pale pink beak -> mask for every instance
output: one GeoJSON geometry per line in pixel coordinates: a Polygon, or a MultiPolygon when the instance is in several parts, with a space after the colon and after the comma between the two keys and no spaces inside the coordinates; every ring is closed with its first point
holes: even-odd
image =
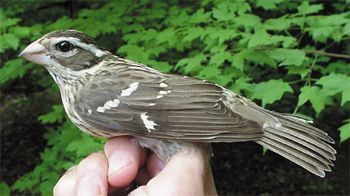
{"type": "Polygon", "coordinates": [[[36,40],[36,41],[27,46],[19,55],[19,57],[22,57],[27,60],[41,65],[47,65],[49,64],[51,60],[47,55],[48,50],[42,45],[39,42],[39,40],[36,40]]]}

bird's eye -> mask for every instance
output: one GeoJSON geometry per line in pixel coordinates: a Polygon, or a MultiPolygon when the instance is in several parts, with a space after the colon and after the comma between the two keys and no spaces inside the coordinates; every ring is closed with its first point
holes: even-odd
{"type": "Polygon", "coordinates": [[[73,47],[73,46],[70,42],[66,41],[62,41],[58,43],[57,42],[56,46],[59,50],[63,52],[67,52],[71,50],[73,47]]]}

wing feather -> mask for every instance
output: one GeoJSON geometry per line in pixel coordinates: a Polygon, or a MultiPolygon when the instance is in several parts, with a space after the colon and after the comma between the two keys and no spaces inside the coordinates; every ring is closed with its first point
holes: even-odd
{"type": "Polygon", "coordinates": [[[226,107],[222,100],[223,94],[223,89],[217,85],[204,81],[192,78],[173,75],[165,75],[157,74],[157,77],[151,73],[145,72],[138,75],[137,80],[129,72],[124,70],[124,71],[99,78],[94,78],[90,85],[84,88],[79,99],[76,104],[76,108],[80,116],[92,126],[107,132],[124,132],[133,135],[138,135],[156,138],[189,140],[206,141],[240,141],[255,140],[261,137],[263,133],[261,127],[256,123],[246,119],[226,107]],[[137,88],[129,90],[128,96],[121,96],[124,91],[134,82],[137,82],[137,88]],[[116,105],[108,105],[107,102],[117,100],[116,105]],[[147,122],[140,115],[147,115],[147,122]],[[102,107],[104,110],[97,111],[97,107],[102,107]],[[145,123],[150,123],[147,128],[145,123]]]}

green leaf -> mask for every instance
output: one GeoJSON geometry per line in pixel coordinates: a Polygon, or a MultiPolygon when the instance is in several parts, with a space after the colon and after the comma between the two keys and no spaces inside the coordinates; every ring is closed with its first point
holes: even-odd
{"type": "Polygon", "coordinates": [[[218,84],[222,86],[226,86],[231,82],[233,81],[233,78],[235,78],[242,74],[241,73],[241,72],[236,69],[235,69],[231,67],[225,67],[224,70],[220,70],[220,74],[219,74],[214,77],[210,79],[211,81],[218,84]]]}
{"type": "Polygon", "coordinates": [[[283,48],[287,48],[295,46],[298,44],[297,39],[293,37],[289,36],[285,37],[284,36],[282,43],[283,48]]]}
{"type": "Polygon", "coordinates": [[[271,67],[275,68],[277,64],[275,60],[272,58],[271,57],[266,51],[256,50],[246,49],[248,50],[242,50],[243,54],[244,57],[247,62],[252,62],[257,65],[264,66],[262,65],[267,65],[271,67]]]}
{"type": "Polygon", "coordinates": [[[158,70],[164,73],[167,73],[171,71],[173,67],[167,62],[164,62],[152,60],[148,60],[143,63],[145,63],[149,66],[158,70]]]}
{"type": "Polygon", "coordinates": [[[346,75],[342,74],[332,73],[330,75],[326,76],[324,76],[317,81],[316,83],[322,85],[323,89],[323,93],[325,93],[328,95],[334,95],[341,92],[342,98],[341,106],[342,105],[343,105],[348,101],[350,101],[350,77],[346,75]]]}
{"type": "Polygon", "coordinates": [[[195,39],[200,38],[202,39],[206,34],[206,33],[205,29],[198,27],[190,27],[189,29],[188,27],[185,33],[185,35],[183,39],[185,41],[191,41],[195,39]]]}
{"type": "Polygon", "coordinates": [[[251,12],[251,8],[249,3],[244,1],[236,1],[233,3],[234,2],[227,3],[229,4],[229,8],[232,8],[230,9],[234,11],[239,15],[245,15],[247,13],[251,12]]]}
{"type": "Polygon", "coordinates": [[[338,61],[330,63],[326,67],[322,67],[320,68],[323,75],[327,75],[333,72],[336,73],[340,73],[345,74],[350,73],[350,67],[347,62],[338,60],[338,61]]]}
{"type": "Polygon", "coordinates": [[[350,22],[347,22],[343,29],[343,34],[346,35],[350,35],[350,22]]]}
{"type": "Polygon", "coordinates": [[[2,39],[4,42],[3,44],[7,45],[14,50],[16,50],[17,49],[19,45],[19,41],[20,41],[18,37],[17,37],[13,34],[4,34],[3,36],[2,34],[2,39]]]}
{"type": "Polygon", "coordinates": [[[15,25],[21,20],[17,18],[16,18],[13,18],[9,19],[2,19],[1,22],[0,29],[2,32],[7,28],[15,25]]]}
{"type": "Polygon", "coordinates": [[[254,91],[252,97],[252,99],[258,99],[262,100],[262,104],[264,108],[267,104],[275,103],[274,102],[281,99],[284,93],[288,92],[292,93],[293,91],[289,84],[280,79],[278,80],[270,80],[267,82],[262,82],[255,85],[254,91]]]}
{"type": "Polygon", "coordinates": [[[82,136],[80,140],[77,140],[73,141],[66,147],[67,151],[74,152],[78,155],[76,156],[85,156],[89,154],[91,152],[99,150],[103,150],[102,149],[101,141],[98,141],[97,139],[85,134],[82,136]]]}
{"type": "Polygon", "coordinates": [[[269,52],[269,55],[273,58],[281,62],[280,66],[281,65],[292,65],[301,66],[304,61],[306,57],[305,52],[301,50],[293,49],[285,49],[279,48],[281,49],[275,49],[269,52]]]}
{"type": "Polygon", "coordinates": [[[244,62],[245,58],[244,53],[240,52],[235,54],[231,57],[232,67],[235,67],[240,70],[243,71],[244,67],[244,62]]]}
{"type": "Polygon", "coordinates": [[[283,17],[279,18],[277,18],[269,19],[264,22],[264,26],[266,29],[273,30],[279,30],[279,31],[283,30],[288,29],[291,24],[292,21],[283,17]]]}
{"type": "Polygon", "coordinates": [[[56,183],[48,181],[43,181],[45,182],[41,182],[39,186],[39,189],[41,193],[48,193],[52,192],[52,188],[50,187],[54,187],[56,183]]]}
{"type": "Polygon", "coordinates": [[[206,66],[206,67],[202,69],[199,73],[199,77],[203,79],[211,79],[221,74],[221,70],[218,67],[214,66],[206,66]]]}
{"type": "Polygon", "coordinates": [[[300,75],[301,78],[305,78],[310,71],[310,68],[305,66],[289,66],[288,69],[288,75],[292,75],[295,74],[300,75]]]}
{"type": "Polygon", "coordinates": [[[209,64],[212,65],[219,66],[224,63],[225,60],[230,58],[231,56],[231,54],[225,51],[221,52],[215,54],[211,57],[210,62],[209,64]]]}
{"type": "Polygon", "coordinates": [[[318,4],[310,5],[308,1],[303,1],[301,5],[299,6],[298,7],[298,12],[303,15],[305,15],[319,12],[320,11],[323,9],[323,5],[322,4],[318,4]]]}
{"type": "Polygon", "coordinates": [[[187,75],[188,74],[194,74],[200,71],[202,69],[201,65],[203,60],[204,61],[206,58],[206,56],[202,54],[198,54],[194,56],[194,57],[182,59],[176,64],[175,69],[180,69],[183,73],[187,75]]]}
{"type": "Polygon", "coordinates": [[[350,84],[349,81],[350,81],[350,77],[346,75],[342,74],[332,73],[330,75],[324,76],[317,81],[316,83],[322,85],[324,90],[330,95],[333,95],[337,93],[342,91],[344,89],[348,88],[350,84]]]}
{"type": "Polygon", "coordinates": [[[350,119],[349,119],[345,121],[346,123],[337,129],[340,131],[340,142],[342,143],[349,139],[350,137],[350,119]]]}
{"type": "Polygon", "coordinates": [[[262,46],[267,45],[267,40],[271,39],[270,38],[270,35],[263,29],[260,28],[256,29],[254,34],[250,37],[250,39],[248,43],[248,48],[250,48],[258,46],[262,46]]]}
{"type": "Polygon", "coordinates": [[[174,38],[176,38],[176,30],[173,28],[168,28],[163,31],[159,32],[156,37],[156,40],[158,44],[163,43],[170,43],[168,44],[173,45],[178,41],[174,38]]]}
{"type": "Polygon", "coordinates": [[[117,52],[126,54],[126,56],[130,59],[138,62],[142,62],[148,59],[149,59],[149,53],[148,53],[141,47],[137,45],[131,44],[126,44],[128,45],[124,45],[117,50],[119,51],[117,52]]]}
{"type": "Polygon", "coordinates": [[[24,64],[23,60],[19,58],[11,60],[5,62],[5,65],[1,68],[0,69],[0,85],[1,85],[10,80],[23,77],[25,73],[27,73],[28,70],[32,69],[33,65],[34,64],[24,64]]]}
{"type": "Polygon", "coordinates": [[[11,32],[18,37],[23,38],[29,36],[30,32],[30,28],[29,27],[25,27],[18,26],[11,28],[11,32]]]}
{"type": "Polygon", "coordinates": [[[213,17],[219,21],[225,21],[230,20],[232,19],[234,15],[233,12],[230,11],[228,5],[224,2],[220,4],[215,8],[214,8],[212,12],[213,12],[213,17]]]}
{"type": "Polygon", "coordinates": [[[218,39],[219,43],[219,44],[223,44],[226,41],[230,40],[234,38],[238,35],[236,31],[232,29],[231,29],[213,28],[207,28],[208,35],[212,38],[214,39],[218,39]]]}
{"type": "Polygon", "coordinates": [[[305,86],[300,89],[301,93],[299,95],[298,99],[297,108],[298,108],[303,105],[308,101],[310,101],[312,105],[312,106],[315,110],[317,115],[323,110],[326,104],[328,97],[329,96],[324,95],[319,87],[315,86],[305,86]]]}
{"type": "Polygon", "coordinates": [[[313,26],[308,29],[308,30],[311,34],[312,38],[317,41],[320,42],[324,43],[331,35],[334,30],[334,28],[330,26],[313,26]]]}
{"type": "Polygon", "coordinates": [[[350,101],[350,88],[346,88],[348,89],[343,89],[342,93],[342,97],[341,106],[344,106],[345,103],[349,101],[350,101]]]}
{"type": "MultiPolygon", "coordinates": [[[[316,21],[323,26],[331,26],[335,27],[338,26],[343,25],[349,22],[350,12],[344,12],[344,13],[328,15],[329,16],[319,16],[321,17],[319,21],[316,21]]],[[[311,19],[313,19],[312,17],[311,19]]]]}
{"type": "Polygon", "coordinates": [[[256,1],[256,5],[257,7],[261,7],[265,10],[272,10],[277,8],[277,4],[281,3],[282,2],[284,1],[282,0],[258,0],[256,1]]]}
{"type": "Polygon", "coordinates": [[[7,184],[6,182],[1,182],[0,185],[0,195],[3,196],[10,196],[10,188],[7,184]]]}
{"type": "Polygon", "coordinates": [[[253,28],[259,26],[261,26],[261,18],[255,15],[251,14],[243,14],[245,15],[240,15],[234,18],[233,20],[236,26],[242,26],[248,28],[253,28]]]}
{"type": "Polygon", "coordinates": [[[190,21],[192,23],[205,23],[209,21],[210,19],[210,12],[204,12],[206,11],[202,8],[198,10],[197,11],[197,12],[192,15],[190,21]]]}
{"type": "Polygon", "coordinates": [[[187,12],[189,11],[186,9],[179,9],[176,7],[171,7],[173,8],[169,10],[169,15],[170,17],[166,20],[169,20],[169,23],[173,26],[182,26],[187,23],[190,19],[190,17],[187,12]]]}
{"type": "Polygon", "coordinates": [[[65,117],[65,113],[64,109],[62,105],[53,105],[52,107],[52,111],[44,115],[39,116],[39,119],[42,123],[47,124],[51,123],[62,122],[65,117]]]}
{"type": "Polygon", "coordinates": [[[252,78],[243,77],[239,77],[230,88],[230,90],[231,90],[238,93],[241,92],[246,92],[247,96],[251,97],[250,96],[249,93],[253,92],[254,90],[254,85],[250,83],[251,79],[252,78]],[[247,93],[248,91],[248,95],[247,93]]]}
{"type": "Polygon", "coordinates": [[[306,19],[307,24],[309,24],[310,28],[306,28],[311,35],[314,40],[323,43],[327,41],[327,39],[332,39],[338,42],[341,41],[343,35],[344,37],[344,29],[345,31],[347,27],[346,24],[348,23],[349,19],[349,14],[345,13],[340,13],[342,14],[335,14],[327,16],[314,16],[306,19]]]}

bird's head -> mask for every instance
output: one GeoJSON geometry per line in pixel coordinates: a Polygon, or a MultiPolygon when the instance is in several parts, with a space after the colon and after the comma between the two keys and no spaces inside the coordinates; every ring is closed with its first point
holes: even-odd
{"type": "Polygon", "coordinates": [[[74,74],[79,74],[79,72],[89,69],[97,65],[106,56],[111,53],[98,47],[93,39],[81,32],[74,30],[61,30],[49,33],[29,45],[21,52],[19,56],[24,58],[37,64],[44,65],[50,72],[54,72],[55,75],[63,75],[67,73],[74,74]]]}

